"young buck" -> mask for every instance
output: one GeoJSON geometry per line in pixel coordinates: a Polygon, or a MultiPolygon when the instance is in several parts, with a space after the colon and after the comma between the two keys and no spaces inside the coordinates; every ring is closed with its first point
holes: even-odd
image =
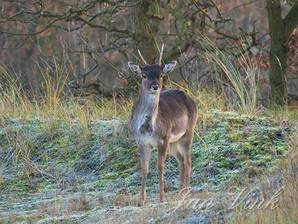
{"type": "Polygon", "coordinates": [[[158,152],[158,161],[157,165],[159,173],[159,180],[160,202],[164,202],[164,164],[167,154],[173,155],[178,161],[180,169],[180,187],[183,188],[189,187],[191,171],[191,150],[193,135],[197,120],[197,110],[194,101],[181,90],[162,90],[162,85],[163,77],[174,69],[176,65],[176,61],[162,66],[157,64],[151,65],[145,65],[144,67],[128,62],[128,66],[133,72],[142,77],[141,90],[138,98],[133,107],[129,125],[131,131],[136,141],[140,151],[140,159],[142,171],[142,183],[139,202],[139,205],[144,205],[146,197],[146,191],[145,189],[149,163],[152,148],[157,146],[158,152]]]}

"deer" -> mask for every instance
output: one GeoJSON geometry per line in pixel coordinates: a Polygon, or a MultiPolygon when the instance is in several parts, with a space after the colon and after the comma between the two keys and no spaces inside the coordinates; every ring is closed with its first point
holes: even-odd
{"type": "Polygon", "coordinates": [[[183,91],[176,89],[162,89],[163,82],[163,78],[174,69],[177,63],[176,60],[162,66],[159,64],[147,64],[141,66],[128,61],[128,66],[131,71],[142,78],[140,92],[138,97],[133,106],[128,126],[138,147],[140,155],[141,174],[142,178],[141,183],[141,187],[138,205],[144,206],[146,198],[146,183],[152,149],[157,148],[158,157],[157,165],[159,176],[159,195],[160,203],[164,202],[165,198],[164,185],[164,165],[167,154],[174,156],[178,162],[180,171],[180,188],[185,189],[189,187],[191,174],[191,153],[194,131],[196,126],[198,115],[197,108],[194,100],[183,91]]]}

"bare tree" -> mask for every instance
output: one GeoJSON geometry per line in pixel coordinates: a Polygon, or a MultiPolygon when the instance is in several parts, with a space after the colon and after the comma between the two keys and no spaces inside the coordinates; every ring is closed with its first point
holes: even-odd
{"type": "MultiPolygon", "coordinates": [[[[254,40],[255,32],[240,31],[239,35],[225,30],[223,24],[231,20],[222,15],[217,3],[212,0],[161,1],[105,0],[100,1],[96,0],[85,1],[81,0],[76,1],[56,0],[31,1],[17,0],[10,1],[4,0],[0,14],[0,36],[6,43],[0,46],[7,51],[21,48],[32,41],[38,50],[48,59],[47,51],[57,54],[62,50],[66,52],[62,57],[67,56],[72,63],[71,67],[77,67],[75,73],[79,80],[85,80],[88,75],[97,72],[102,66],[93,67],[101,61],[109,62],[113,68],[119,67],[110,62],[106,55],[116,51],[124,57],[135,61],[138,57],[137,50],[141,52],[148,63],[153,63],[157,61],[162,43],[166,49],[163,55],[163,61],[169,61],[176,58],[191,49],[193,53],[185,63],[189,62],[197,57],[198,49],[203,51],[199,37],[203,34],[209,35],[211,32],[214,39],[228,39],[230,43],[222,46],[227,47],[231,46],[233,42],[237,42],[241,36],[245,35],[254,40]],[[44,50],[40,46],[47,35],[53,39],[55,44],[44,50]],[[77,39],[82,39],[70,45],[73,35],[74,31],[77,39]],[[82,59],[86,62],[86,57],[89,62],[80,67],[82,59]],[[74,55],[78,55],[74,61],[74,55]],[[63,44],[58,42],[64,40],[63,44]],[[134,54],[130,53],[134,50],[134,54]]],[[[256,41],[251,41],[249,45],[253,45],[256,41]]],[[[26,66],[31,69],[27,61],[26,66]]],[[[45,42],[52,41],[48,38],[45,42]]]]}
{"type": "Polygon", "coordinates": [[[298,2],[294,3],[291,9],[287,15],[283,19],[282,16],[281,4],[279,0],[267,0],[267,6],[269,26],[271,39],[270,56],[270,79],[271,89],[272,103],[279,106],[284,106],[287,102],[287,80],[286,76],[287,60],[287,44],[294,29],[298,24],[298,2]]]}

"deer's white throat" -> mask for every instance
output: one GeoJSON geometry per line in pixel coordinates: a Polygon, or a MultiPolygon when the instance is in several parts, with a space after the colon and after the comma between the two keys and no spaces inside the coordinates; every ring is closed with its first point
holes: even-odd
{"type": "Polygon", "coordinates": [[[154,94],[144,93],[140,96],[142,96],[141,102],[138,108],[139,112],[135,118],[136,124],[135,130],[138,144],[149,145],[155,146],[158,143],[154,134],[156,129],[156,120],[158,112],[159,94],[160,93],[154,94]]]}

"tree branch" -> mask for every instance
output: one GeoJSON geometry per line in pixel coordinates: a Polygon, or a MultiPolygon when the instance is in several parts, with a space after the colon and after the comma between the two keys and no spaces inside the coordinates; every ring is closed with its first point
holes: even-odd
{"type": "Polygon", "coordinates": [[[285,28],[285,35],[287,41],[290,35],[294,29],[298,24],[298,3],[295,3],[288,14],[287,15],[283,20],[285,28]]]}
{"type": "Polygon", "coordinates": [[[89,20],[87,20],[81,17],[78,18],[78,19],[86,24],[91,27],[95,28],[99,28],[104,30],[108,32],[116,32],[121,33],[126,35],[130,35],[129,34],[128,30],[116,29],[118,28],[112,27],[108,27],[94,23],[89,20]]]}

